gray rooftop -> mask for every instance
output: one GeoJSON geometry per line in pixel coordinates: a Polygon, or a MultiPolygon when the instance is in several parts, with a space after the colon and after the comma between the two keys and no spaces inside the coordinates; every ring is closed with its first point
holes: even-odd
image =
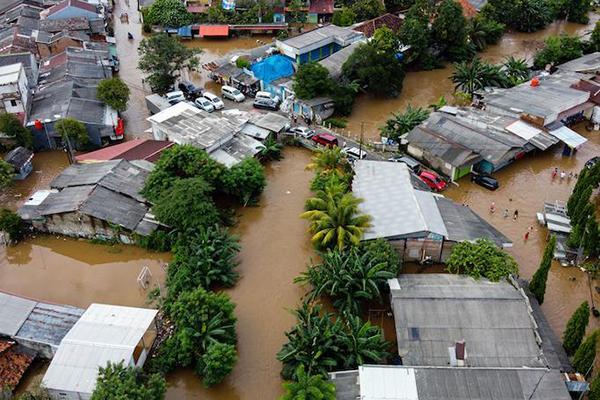
{"type": "Polygon", "coordinates": [[[81,164],[75,164],[70,166],[64,170],[50,183],[50,187],[60,189],[71,186],[90,185],[96,184],[121,162],[121,160],[111,160],[99,163],[81,164]]]}
{"type": "Polygon", "coordinates": [[[410,172],[406,164],[381,161],[359,160],[354,165],[355,175],[352,187],[354,195],[363,200],[359,207],[361,211],[371,216],[372,227],[365,232],[364,239],[368,240],[380,237],[390,239],[415,238],[424,237],[431,233],[438,234],[451,241],[474,240],[481,237],[490,239],[500,245],[507,244],[511,241],[469,209],[461,206],[440,195],[417,189],[413,186],[410,172]]]}
{"type": "Polygon", "coordinates": [[[85,202],[94,188],[91,184],[87,186],[68,187],[58,192],[50,193],[40,206],[36,209],[41,215],[50,215],[76,211],[80,208],[81,204],[85,202]]]}
{"type": "Polygon", "coordinates": [[[263,128],[275,133],[279,133],[289,126],[290,121],[288,117],[272,112],[268,112],[263,114],[263,113],[253,116],[250,120],[251,123],[261,128],[263,128]]]}
{"type": "Polygon", "coordinates": [[[342,72],[342,66],[351,55],[358,46],[364,42],[361,41],[357,41],[344,48],[324,59],[318,62],[329,71],[330,75],[334,80],[340,77],[342,72]]]}
{"type": "Polygon", "coordinates": [[[329,24],[303,33],[294,37],[281,41],[285,45],[295,48],[301,52],[320,42],[329,39],[333,42],[337,43],[341,46],[344,47],[364,36],[360,33],[350,29],[329,24]]]}
{"type": "Polygon", "coordinates": [[[465,340],[468,367],[545,367],[547,363],[538,343],[540,339],[529,308],[529,302],[519,290],[505,281],[494,283],[484,279],[476,280],[467,276],[447,274],[430,274],[410,275],[404,274],[397,279],[389,280],[398,344],[398,352],[406,366],[447,366],[450,362],[449,349],[458,341],[465,340]]]}
{"type": "Polygon", "coordinates": [[[566,385],[559,371],[542,368],[471,368],[380,366],[364,365],[359,370],[330,373],[330,378],[336,387],[336,400],[376,399],[411,400],[570,400],[566,385]],[[367,386],[362,389],[360,382],[367,386]],[[416,392],[416,396],[410,396],[416,392]]]}
{"type": "Polygon", "coordinates": [[[595,52],[593,53],[587,54],[581,57],[567,62],[558,66],[559,70],[575,72],[586,73],[595,73],[600,70],[600,52],[595,52]]]}
{"type": "Polygon", "coordinates": [[[145,215],[149,210],[149,206],[130,197],[124,196],[120,193],[107,189],[102,186],[96,186],[92,192],[81,206],[80,212],[98,219],[110,222],[110,223],[117,224],[125,228],[133,231],[142,220],[145,215]]]}

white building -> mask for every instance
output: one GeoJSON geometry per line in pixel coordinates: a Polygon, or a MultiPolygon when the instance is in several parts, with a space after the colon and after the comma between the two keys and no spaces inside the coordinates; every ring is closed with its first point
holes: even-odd
{"type": "Polygon", "coordinates": [[[22,123],[26,121],[30,103],[28,86],[29,85],[26,73],[21,63],[17,63],[0,67],[0,112],[4,112],[16,115],[22,123]]]}
{"type": "Polygon", "coordinates": [[[42,381],[42,385],[47,388],[51,396],[56,399],[89,399],[94,391],[100,367],[105,367],[108,362],[117,363],[123,361],[124,365],[142,367],[156,337],[156,329],[155,318],[158,310],[99,304],[92,304],[63,339],[42,381]]]}

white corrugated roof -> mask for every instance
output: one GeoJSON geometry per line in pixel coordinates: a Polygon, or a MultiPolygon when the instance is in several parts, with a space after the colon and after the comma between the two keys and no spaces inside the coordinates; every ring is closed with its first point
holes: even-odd
{"type": "Polygon", "coordinates": [[[563,126],[555,130],[548,132],[552,135],[564,143],[569,147],[577,149],[587,141],[587,139],[569,128],[565,126],[563,126]]]}
{"type": "Polygon", "coordinates": [[[20,328],[28,317],[32,310],[35,308],[36,302],[34,301],[0,292],[0,334],[3,335],[12,336],[16,335],[20,328]]]}
{"type": "Polygon", "coordinates": [[[19,78],[20,71],[22,68],[22,63],[15,63],[17,64],[12,64],[0,67],[0,85],[2,85],[17,82],[19,78]]]}
{"type": "Polygon", "coordinates": [[[390,366],[359,366],[360,396],[361,400],[419,400],[415,372],[414,368],[397,368],[390,366]]]}
{"type": "Polygon", "coordinates": [[[180,114],[187,110],[191,111],[195,113],[200,112],[197,108],[184,101],[176,104],[166,109],[161,111],[158,113],[147,118],[148,121],[160,123],[180,114]]]}
{"type": "Polygon", "coordinates": [[[131,358],[136,346],[156,316],[158,310],[99,304],[92,304],[63,339],[43,379],[43,383],[47,388],[52,389],[85,393],[93,393],[99,368],[106,366],[108,361],[114,362],[127,361],[131,358]]]}
{"type": "Polygon", "coordinates": [[[539,134],[543,132],[543,131],[521,120],[517,120],[506,127],[506,130],[528,141],[539,134]]]}

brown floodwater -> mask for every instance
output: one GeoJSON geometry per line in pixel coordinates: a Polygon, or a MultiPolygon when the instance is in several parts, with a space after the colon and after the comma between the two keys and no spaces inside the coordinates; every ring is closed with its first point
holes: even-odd
{"type": "Polygon", "coordinates": [[[299,218],[306,198],[310,196],[309,183],[313,173],[304,169],[310,158],[310,151],[297,148],[286,148],[283,161],[271,163],[267,168],[267,186],[260,200],[260,206],[244,208],[240,212],[240,221],[235,230],[241,239],[240,266],[241,278],[235,287],[227,291],[236,305],[239,359],[232,373],[223,384],[206,390],[192,371],[179,371],[168,376],[167,399],[189,399],[198,398],[214,400],[255,399],[277,399],[281,393],[280,364],[275,357],[285,341],[284,332],[293,326],[295,319],[289,312],[299,304],[305,290],[293,283],[293,279],[305,270],[310,258],[314,256],[307,230],[307,223],[299,218]]]}
{"type": "MultiPolygon", "coordinates": [[[[362,128],[365,140],[379,141],[380,136],[378,128],[382,126],[392,113],[404,111],[408,105],[426,107],[436,102],[442,96],[451,103],[454,90],[453,85],[449,78],[454,70],[450,64],[443,68],[430,71],[407,72],[402,92],[397,98],[379,98],[369,95],[362,95],[357,98],[351,116],[347,118],[348,122],[347,129],[352,137],[359,138],[362,128]]],[[[521,57],[531,61],[536,50],[541,47],[545,38],[549,36],[564,33],[572,35],[587,35],[600,17],[597,13],[591,13],[589,25],[582,25],[561,21],[551,24],[543,30],[533,33],[508,32],[502,38],[498,44],[488,47],[480,56],[489,62],[500,63],[508,56],[521,57]]]]}
{"type": "MultiPolygon", "coordinates": [[[[450,188],[443,194],[461,203],[465,203],[512,240],[514,244],[508,251],[514,256],[520,267],[520,275],[528,280],[537,270],[546,241],[547,230],[536,223],[536,215],[543,207],[544,201],[567,200],[575,183],[575,179],[569,180],[552,179],[551,174],[554,167],[568,172],[578,173],[589,158],[600,154],[600,132],[586,132],[583,123],[574,128],[589,139],[573,157],[562,157],[560,145],[549,151],[528,156],[494,174],[500,183],[500,188],[493,192],[472,183],[467,177],[458,181],[459,186],[450,188]],[[524,236],[530,226],[534,226],[534,231],[526,242],[524,236]],[[519,210],[519,217],[515,222],[512,217],[515,208],[519,210]],[[495,213],[489,213],[491,202],[495,202],[496,209],[495,213]],[[509,208],[509,218],[503,218],[503,210],[509,208]]],[[[590,301],[590,292],[586,274],[573,267],[563,267],[554,261],[548,280],[545,299],[542,308],[553,329],[557,334],[561,334],[568,319],[580,303],[586,300],[590,301]]],[[[599,319],[592,317],[590,327],[600,327],[599,319]]],[[[600,296],[593,290],[595,304],[600,307],[600,296]]],[[[600,286],[600,281],[595,281],[592,286],[600,286]]]]}

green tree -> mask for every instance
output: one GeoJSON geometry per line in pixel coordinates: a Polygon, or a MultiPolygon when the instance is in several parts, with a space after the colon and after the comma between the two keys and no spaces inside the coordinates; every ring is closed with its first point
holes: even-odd
{"type": "Polygon", "coordinates": [[[164,193],[156,202],[152,209],[153,212],[160,222],[178,230],[180,232],[211,226],[219,222],[219,214],[215,205],[210,195],[213,189],[209,184],[200,177],[175,180],[171,190],[164,193]]]}
{"type": "Polygon", "coordinates": [[[469,57],[470,51],[467,42],[467,22],[463,14],[462,6],[453,0],[443,0],[439,5],[437,11],[437,15],[432,25],[432,37],[433,41],[441,50],[443,55],[450,60],[462,60],[469,57]]]}
{"type": "Polygon", "coordinates": [[[393,117],[387,120],[384,126],[380,128],[381,135],[392,139],[398,143],[401,136],[409,132],[428,118],[429,112],[421,107],[414,108],[409,104],[405,112],[403,113],[392,113],[393,117]]]}
{"type": "Polygon", "coordinates": [[[177,299],[182,292],[194,290],[199,287],[209,290],[215,285],[227,287],[232,287],[240,277],[236,270],[237,264],[236,259],[240,249],[237,237],[231,235],[224,229],[214,225],[187,233],[181,237],[175,245],[173,261],[168,266],[166,279],[168,290],[166,303],[171,303],[177,299]]]}
{"type": "Polygon", "coordinates": [[[10,137],[14,138],[18,146],[22,146],[31,149],[33,144],[33,139],[31,131],[23,126],[19,120],[14,114],[6,113],[0,113],[0,132],[5,134],[10,137]]]}
{"type": "Polygon", "coordinates": [[[237,361],[237,352],[235,346],[231,344],[217,343],[211,343],[208,347],[206,353],[202,355],[196,367],[197,369],[197,374],[202,377],[203,383],[205,387],[210,387],[223,381],[232,371],[237,361]]]}
{"type": "Polygon", "coordinates": [[[332,19],[332,23],[335,25],[344,27],[352,25],[356,22],[356,15],[354,11],[350,8],[346,7],[342,7],[342,9],[334,12],[332,19]]]}
{"type": "Polygon", "coordinates": [[[363,21],[372,19],[384,14],[385,13],[385,9],[382,1],[378,0],[357,0],[352,4],[351,8],[355,15],[357,21],[363,21]]]}
{"type": "Polygon", "coordinates": [[[529,68],[525,59],[521,58],[516,58],[512,56],[508,56],[505,60],[502,66],[507,77],[510,82],[510,86],[514,86],[524,82],[529,78],[529,68]]]}
{"type": "Polygon", "coordinates": [[[105,368],[100,366],[95,388],[90,399],[94,400],[119,399],[138,400],[163,400],[166,390],[166,383],[164,378],[159,374],[145,374],[140,368],[130,367],[125,367],[122,362],[116,364],[109,361],[105,368]]]}
{"type": "Polygon", "coordinates": [[[13,181],[13,177],[15,176],[15,170],[13,166],[4,160],[0,159],[0,189],[6,188],[11,185],[13,181]]]}
{"type": "Polygon", "coordinates": [[[478,239],[474,243],[465,241],[456,244],[452,250],[451,254],[446,261],[446,268],[449,273],[469,275],[476,279],[482,278],[486,278],[492,281],[497,281],[510,275],[518,273],[518,265],[514,259],[510,255],[499,248],[492,242],[486,239],[478,239]]]}
{"type": "Polygon", "coordinates": [[[322,263],[311,266],[294,281],[303,285],[310,284],[312,288],[309,293],[309,299],[312,301],[324,296],[332,300],[335,308],[343,312],[349,312],[359,316],[365,302],[373,301],[382,302],[382,290],[386,287],[387,280],[397,276],[397,269],[382,261],[372,259],[369,252],[361,252],[355,247],[346,252],[334,251],[329,251],[322,255],[322,263]]]}
{"type": "Polygon", "coordinates": [[[178,75],[180,69],[193,65],[193,58],[195,51],[187,48],[174,37],[171,37],[163,33],[159,33],[143,39],[139,44],[138,51],[140,58],[138,66],[140,70],[147,74],[147,80],[153,91],[162,94],[167,93],[174,83],[178,75]]]}
{"type": "Polygon", "coordinates": [[[162,194],[170,191],[177,180],[182,179],[198,177],[202,178],[213,187],[219,186],[219,179],[225,171],[225,167],[209,157],[206,152],[190,145],[175,145],[170,147],[162,153],[160,158],[156,163],[154,168],[146,180],[142,194],[148,199],[155,202],[160,198],[162,194]]]}
{"type": "Polygon", "coordinates": [[[290,22],[294,22],[304,24],[306,21],[307,17],[306,13],[303,9],[305,8],[305,3],[301,0],[291,0],[289,7],[290,14],[291,18],[290,22]]]}
{"type": "Polygon", "coordinates": [[[346,193],[335,201],[328,201],[324,210],[320,209],[305,212],[300,216],[310,221],[310,230],[313,234],[311,241],[318,249],[336,248],[341,251],[347,246],[358,245],[365,231],[370,225],[370,216],[360,213],[358,206],[362,200],[355,198],[351,193],[346,193]]]}
{"type": "Polygon", "coordinates": [[[372,93],[383,96],[397,96],[401,92],[405,75],[403,67],[400,61],[395,57],[393,53],[381,52],[372,44],[360,44],[345,62],[342,67],[342,73],[344,78],[348,81],[355,81],[365,90],[372,93]]]}
{"type": "Polygon", "coordinates": [[[349,83],[340,83],[334,86],[333,92],[331,94],[332,99],[333,97],[335,108],[335,113],[340,116],[347,116],[351,114],[354,103],[357,95],[360,88],[358,83],[354,81],[349,83]]]}
{"type": "Polygon", "coordinates": [[[228,169],[222,178],[223,188],[224,192],[235,197],[244,205],[256,201],[266,186],[266,181],[264,168],[255,158],[247,158],[228,169]]]}
{"type": "Polygon", "coordinates": [[[547,245],[546,245],[541,263],[538,269],[534,274],[529,284],[529,289],[537,300],[539,304],[543,304],[546,289],[546,285],[548,276],[554,255],[554,253],[556,242],[556,237],[552,235],[547,245]]]}
{"type": "Polygon", "coordinates": [[[479,14],[468,21],[467,30],[469,39],[478,51],[481,51],[489,45],[497,43],[502,36],[506,27],[505,25],[496,21],[486,18],[480,14],[479,14]]]}
{"type": "Polygon", "coordinates": [[[97,98],[117,111],[122,112],[127,109],[127,102],[129,101],[130,91],[128,86],[119,78],[108,78],[110,79],[105,79],[99,82],[97,89],[97,98]]]}
{"type": "Polygon", "coordinates": [[[261,149],[259,156],[261,160],[282,160],[282,148],[284,147],[273,138],[269,137],[263,142],[264,148],[261,149]]]}
{"type": "Polygon", "coordinates": [[[577,23],[582,24],[587,24],[589,21],[588,13],[592,3],[588,0],[568,0],[566,9],[567,17],[568,21],[577,23]]]}
{"type": "Polygon", "coordinates": [[[589,322],[589,316],[590,310],[587,300],[580,305],[572,315],[567,323],[563,336],[563,345],[568,355],[573,355],[580,346],[585,335],[585,332],[589,322]]]}
{"type": "MultiPolygon", "coordinates": [[[[20,216],[16,213],[10,210],[4,208],[0,210],[0,231],[6,232],[9,236],[12,243],[16,243],[22,239],[24,235],[24,229],[23,222],[20,216]]],[[[2,164],[4,161],[0,159],[0,169],[2,168],[2,164]]]]}
{"type": "Polygon", "coordinates": [[[381,329],[377,326],[373,325],[368,321],[362,321],[359,316],[350,314],[345,314],[343,320],[343,328],[338,339],[342,354],[344,354],[342,368],[346,370],[356,369],[358,366],[374,362],[380,363],[388,357],[390,345],[384,338],[381,329]]]}
{"type": "Polygon", "coordinates": [[[192,15],[187,10],[186,6],[180,0],[155,0],[149,8],[145,16],[145,21],[151,24],[161,25],[165,27],[178,28],[182,26],[190,24],[192,21],[192,15]]]}
{"type": "Polygon", "coordinates": [[[596,350],[599,333],[597,329],[589,335],[578,348],[574,355],[572,362],[573,367],[576,371],[581,373],[585,375],[586,377],[591,376],[594,363],[596,355],[596,350]]]}
{"type": "Polygon", "coordinates": [[[425,20],[414,17],[407,16],[404,22],[399,29],[398,34],[399,42],[403,45],[410,46],[407,61],[410,63],[424,64],[427,58],[430,44],[431,36],[428,25],[428,21],[426,18],[425,20]]]}
{"type": "Polygon", "coordinates": [[[396,33],[389,28],[385,26],[376,29],[372,38],[372,43],[378,51],[382,52],[386,52],[394,54],[398,51],[399,47],[399,41],[396,33]]]}
{"type": "Polygon", "coordinates": [[[589,52],[593,52],[600,51],[600,21],[598,21],[595,25],[590,37],[588,44],[588,50],[589,52]]]}
{"type": "Polygon", "coordinates": [[[376,263],[385,263],[386,265],[385,270],[392,272],[394,275],[398,275],[402,268],[402,262],[397,250],[386,240],[382,238],[379,238],[375,240],[363,241],[358,248],[361,253],[369,255],[371,262],[376,263]]]}
{"type": "Polygon", "coordinates": [[[329,76],[329,72],[323,65],[313,62],[300,65],[297,72],[294,76],[293,90],[298,97],[302,99],[312,99],[312,98],[329,94],[332,88],[332,82],[329,76]]]}
{"type": "Polygon", "coordinates": [[[579,38],[566,35],[562,35],[560,36],[552,36],[547,38],[544,43],[544,47],[535,54],[533,66],[537,69],[543,69],[548,65],[552,66],[564,63],[579,57],[583,56],[583,44],[579,38]]]}
{"type": "Polygon", "coordinates": [[[523,32],[533,32],[541,29],[551,22],[553,11],[547,0],[489,0],[480,13],[490,20],[494,20],[502,23],[513,29],[523,32]]]}
{"type": "Polygon", "coordinates": [[[593,214],[587,220],[585,228],[585,235],[583,238],[582,244],[585,254],[591,257],[597,257],[600,251],[600,234],[598,224],[593,214]]]}
{"type": "Polygon", "coordinates": [[[588,400],[600,400],[600,375],[597,375],[592,381],[587,395],[588,400]]]}
{"type": "Polygon", "coordinates": [[[339,176],[342,176],[350,173],[351,169],[348,159],[345,153],[343,153],[339,147],[334,147],[332,148],[327,148],[316,151],[313,155],[311,161],[307,166],[307,169],[315,171],[318,174],[326,174],[333,173],[339,176]]]}
{"type": "Polygon", "coordinates": [[[296,381],[287,382],[283,384],[285,393],[281,398],[281,400],[336,400],[336,392],[335,385],[327,380],[321,375],[310,375],[305,372],[304,365],[300,365],[296,371],[295,370],[296,381]]]}
{"type": "Polygon", "coordinates": [[[455,85],[455,90],[459,90],[471,95],[476,91],[492,86],[497,87],[508,87],[508,81],[506,77],[499,66],[490,64],[478,58],[472,60],[454,64],[454,71],[451,78],[455,85]]]}
{"type": "Polygon", "coordinates": [[[55,131],[65,140],[69,141],[71,140],[75,142],[70,142],[72,147],[77,148],[84,146],[89,142],[89,138],[87,130],[83,123],[75,119],[70,117],[66,117],[57,121],[54,126],[55,131]]]}

